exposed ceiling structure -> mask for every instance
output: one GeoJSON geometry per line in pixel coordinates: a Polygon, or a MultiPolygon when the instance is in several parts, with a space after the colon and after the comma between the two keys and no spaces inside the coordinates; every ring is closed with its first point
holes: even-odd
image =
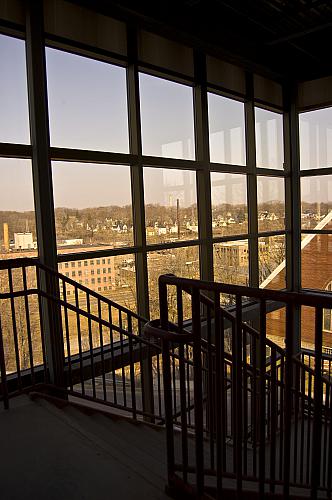
{"type": "Polygon", "coordinates": [[[143,27],[151,29],[165,35],[171,35],[192,45],[204,48],[233,62],[239,62],[251,68],[266,68],[271,74],[305,80],[330,75],[332,67],[330,51],[332,35],[332,0],[160,0],[155,2],[131,0],[116,1],[106,0],[71,0],[75,3],[87,6],[102,13],[123,19],[136,21],[143,27]]]}

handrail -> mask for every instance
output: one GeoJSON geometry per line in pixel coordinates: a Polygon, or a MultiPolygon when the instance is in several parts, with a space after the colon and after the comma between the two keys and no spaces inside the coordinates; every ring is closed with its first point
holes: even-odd
{"type": "MultiPolygon", "coordinates": [[[[332,362],[332,356],[322,355],[322,312],[324,307],[332,308],[332,294],[268,290],[179,278],[173,275],[164,275],[159,277],[160,316],[167,340],[163,345],[163,359],[168,372],[164,378],[166,424],[171,445],[168,449],[168,476],[184,483],[183,487],[192,486],[200,497],[206,492],[205,483],[213,484],[212,477],[217,478],[213,491],[216,496],[222,495],[223,477],[234,477],[237,492],[246,491],[245,480],[256,482],[261,497],[268,492],[273,495],[278,484],[285,497],[293,496],[292,488],[331,491],[331,484],[326,482],[326,471],[332,467],[332,453],[327,451],[332,442],[332,433],[328,428],[332,420],[332,380],[324,374],[330,374],[331,365],[324,366],[324,361],[332,362]],[[297,346],[293,336],[297,326],[297,308],[302,305],[314,307],[315,364],[314,369],[298,358],[297,346]],[[177,326],[173,327],[167,324],[169,290],[177,297],[177,322],[179,329],[183,324],[183,292],[191,297],[186,299],[187,312],[191,306],[192,316],[191,335],[187,344],[176,343],[177,326]],[[268,331],[267,318],[270,300],[285,308],[285,349],[266,337],[268,331]],[[258,330],[243,320],[244,303],[245,299],[253,299],[257,305],[258,330]],[[174,453],[173,432],[174,423],[182,429],[182,459],[174,453]],[[194,429],[195,465],[188,463],[188,429],[194,429]],[[234,313],[226,310],[219,301],[223,293],[235,296],[234,313]],[[177,366],[180,374],[179,398],[174,390],[172,397],[166,395],[172,392],[172,374],[177,366]],[[187,399],[188,392],[194,400],[192,405],[178,409],[177,403],[187,399]],[[321,449],[322,438],[330,443],[321,449]],[[187,374],[188,366],[191,370],[190,379],[187,374]],[[227,452],[227,446],[233,447],[231,452],[227,452]],[[317,472],[321,466],[322,476],[317,472]]],[[[156,335],[162,336],[159,324],[156,335]]]]}
{"type": "Polygon", "coordinates": [[[170,285],[180,286],[183,288],[189,288],[201,290],[210,291],[259,299],[272,300],[277,302],[281,302],[315,307],[332,308],[332,292],[320,293],[322,292],[308,292],[304,291],[300,292],[281,291],[270,289],[253,288],[240,285],[227,284],[207,281],[201,281],[196,279],[182,278],[166,274],[159,277],[159,283],[170,285]]]}
{"type": "Polygon", "coordinates": [[[111,306],[116,308],[126,314],[129,314],[139,320],[147,322],[147,319],[141,316],[125,307],[98,293],[81,284],[57,271],[37,261],[36,266],[39,268],[58,278],[72,286],[87,293],[91,296],[96,298],[111,306]]]}

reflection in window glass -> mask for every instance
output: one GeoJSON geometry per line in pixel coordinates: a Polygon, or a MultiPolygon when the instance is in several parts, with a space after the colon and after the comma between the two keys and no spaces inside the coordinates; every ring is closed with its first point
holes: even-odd
{"type": "Polygon", "coordinates": [[[17,143],[21,143],[25,144],[30,142],[27,85],[25,50],[25,42],[21,40],[10,37],[4,35],[0,35],[0,71],[1,75],[0,84],[0,142],[17,143]]]}
{"type": "Polygon", "coordinates": [[[125,153],[129,152],[128,137],[128,127],[126,85],[126,74],[125,69],[106,63],[61,51],[47,47],[46,51],[51,145],[60,147],[121,152],[125,153]]]}
{"type": "Polygon", "coordinates": [[[210,157],[211,162],[242,165],[246,165],[245,144],[245,127],[244,104],[240,102],[214,94],[210,93],[208,95],[209,123],[210,157]]]}
{"type": "Polygon", "coordinates": [[[74,248],[76,252],[130,246],[133,242],[133,232],[131,198],[130,171],[129,167],[123,166],[53,162],[53,177],[56,229],[58,250],[63,253],[67,253],[68,249],[74,248]]]}
{"type": "Polygon", "coordinates": [[[285,203],[284,178],[277,178],[258,176],[257,181],[257,193],[258,215],[258,230],[261,232],[267,231],[282,230],[285,228],[285,203]]]}
{"type": "Polygon", "coordinates": [[[323,290],[325,290],[328,284],[332,279],[331,273],[332,265],[332,235],[326,234],[309,234],[301,241],[301,261],[302,283],[302,287],[323,290]]]}
{"type": "MultiPolygon", "coordinates": [[[[148,260],[149,300],[150,306],[150,314],[151,318],[156,318],[160,316],[159,307],[158,279],[160,275],[170,273],[180,277],[195,279],[199,279],[199,250],[197,246],[180,248],[168,249],[151,252],[147,254],[148,260]]],[[[168,299],[169,301],[169,319],[174,322],[176,318],[176,292],[174,287],[171,286],[168,299]]],[[[187,318],[191,317],[191,300],[184,296],[184,317],[187,318]]]]}
{"type": "Polygon", "coordinates": [[[286,261],[285,236],[283,235],[278,236],[268,237],[258,239],[259,261],[259,277],[260,287],[271,289],[282,289],[286,288],[286,261]]]}
{"type": "Polygon", "coordinates": [[[33,194],[32,170],[30,161],[21,159],[10,159],[0,158],[0,164],[1,186],[0,211],[0,240],[1,258],[31,257],[37,255],[37,242],[33,194]]]}
{"type": "Polygon", "coordinates": [[[284,156],[283,143],[283,118],[281,114],[259,108],[255,108],[255,122],[256,144],[256,163],[257,167],[279,169],[283,169],[284,156]]]}
{"type": "Polygon", "coordinates": [[[194,143],[193,91],[190,87],[159,78],[144,74],[139,74],[142,139],[143,155],[178,158],[193,160],[195,158],[194,143]]]}
{"type": "Polygon", "coordinates": [[[212,211],[212,220],[213,236],[218,236],[243,234],[248,232],[247,188],[246,185],[246,176],[234,174],[211,172],[211,189],[212,211]]]}
{"type": "Polygon", "coordinates": [[[300,163],[301,169],[310,169],[328,167],[332,167],[332,108],[322,109],[299,114],[300,151],[300,163]]]}
{"type": "Polygon", "coordinates": [[[301,215],[302,229],[332,229],[331,219],[332,217],[332,175],[325,176],[305,177],[301,179],[301,215]]]}
{"type": "Polygon", "coordinates": [[[172,242],[180,240],[196,239],[198,235],[197,201],[196,190],[196,176],[195,172],[184,170],[180,170],[156,168],[144,168],[144,175],[145,210],[146,230],[146,234],[148,243],[172,242]]]}
{"type": "MultiPolygon", "coordinates": [[[[236,241],[230,241],[213,244],[214,272],[214,279],[216,282],[248,286],[249,281],[249,255],[248,240],[240,240],[236,241]]],[[[230,304],[234,302],[234,296],[223,295],[221,301],[225,304],[230,304]]]]}

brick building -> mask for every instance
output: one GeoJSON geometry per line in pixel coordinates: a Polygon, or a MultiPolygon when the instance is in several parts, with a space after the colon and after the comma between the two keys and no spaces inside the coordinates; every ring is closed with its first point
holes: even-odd
{"type": "MultiPolygon", "coordinates": [[[[307,234],[303,239],[301,245],[301,276],[303,288],[326,291],[332,291],[332,240],[329,234],[319,233],[321,234],[307,234]]],[[[314,344],[315,329],[314,318],[314,309],[309,307],[303,307],[301,313],[301,338],[302,346],[312,348],[314,344]]],[[[269,314],[268,329],[268,333],[279,343],[283,344],[283,340],[285,336],[285,309],[279,309],[269,314]]],[[[264,288],[279,289],[284,287],[285,279],[285,261],[283,261],[267,279],[260,285],[264,288]]],[[[324,310],[323,319],[323,346],[328,349],[332,347],[332,334],[331,310],[324,310]]],[[[332,226],[332,211],[319,222],[314,230],[331,230],[332,226]]]]}

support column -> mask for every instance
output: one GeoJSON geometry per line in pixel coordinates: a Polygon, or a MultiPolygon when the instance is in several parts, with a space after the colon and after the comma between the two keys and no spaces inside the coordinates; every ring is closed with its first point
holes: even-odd
{"type": "Polygon", "coordinates": [[[255,287],[259,287],[258,242],[258,222],[257,199],[257,186],[256,163],[255,127],[254,100],[253,74],[246,73],[246,91],[245,114],[246,136],[246,158],[248,169],[247,183],[249,239],[249,285],[255,287]]]}
{"type": "MultiPolygon", "coordinates": [[[[49,134],[48,111],[45,54],[43,20],[43,0],[27,0],[26,5],[26,49],[30,127],[32,150],[32,165],[36,219],[36,228],[40,263],[57,270],[57,257],[51,164],[49,154],[49,134]]],[[[50,382],[55,385],[65,387],[64,366],[64,353],[61,314],[59,306],[43,298],[42,305],[42,318],[45,335],[45,343],[50,382]]],[[[57,284],[54,279],[47,278],[44,274],[41,278],[41,285],[47,293],[57,296],[59,293],[57,284]]]]}
{"type": "Polygon", "coordinates": [[[196,147],[196,160],[202,163],[202,168],[197,171],[197,188],[199,237],[201,241],[200,250],[200,269],[201,279],[206,280],[213,280],[213,249],[212,226],[211,203],[211,187],[209,161],[210,161],[209,148],[208,104],[207,101],[206,76],[206,64],[205,55],[199,52],[195,52],[195,80],[196,84],[194,88],[195,139],[196,147]]]}
{"type": "MultiPolygon", "coordinates": [[[[127,70],[127,87],[129,118],[129,129],[130,153],[137,156],[137,162],[131,166],[131,182],[133,202],[134,242],[135,246],[139,247],[139,252],[135,255],[136,273],[136,282],[137,304],[138,314],[149,320],[149,307],[147,257],[145,223],[144,191],[142,153],[140,109],[139,104],[139,86],[137,56],[137,32],[136,28],[132,26],[128,26],[127,38],[128,44],[128,54],[129,62],[127,70]]],[[[143,407],[145,412],[152,414],[154,413],[153,370],[151,357],[149,351],[141,364],[142,381],[143,389],[143,407]]]]}
{"type": "MultiPolygon", "coordinates": [[[[295,83],[288,83],[284,85],[283,93],[284,105],[284,139],[285,161],[285,168],[289,175],[286,179],[286,229],[290,232],[286,237],[286,261],[287,265],[286,280],[287,289],[297,292],[301,289],[301,204],[300,181],[300,164],[299,141],[299,123],[297,101],[297,87],[295,83]]],[[[301,307],[295,307],[293,319],[294,323],[293,341],[292,352],[295,354],[299,352],[301,347],[301,307]]]]}

